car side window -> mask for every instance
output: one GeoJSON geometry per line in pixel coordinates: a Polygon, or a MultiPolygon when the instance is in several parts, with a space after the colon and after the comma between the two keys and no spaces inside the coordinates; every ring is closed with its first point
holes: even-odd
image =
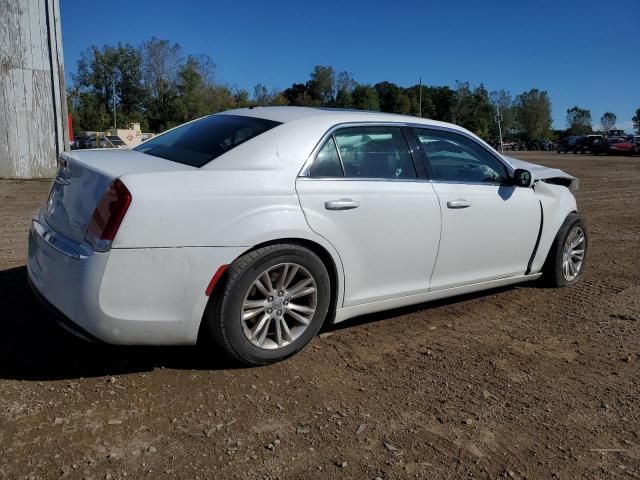
{"type": "Polygon", "coordinates": [[[328,177],[332,178],[344,176],[342,167],[335,143],[333,137],[330,136],[319,151],[309,170],[308,175],[311,177],[328,177]]]}
{"type": "Polygon", "coordinates": [[[431,173],[434,180],[469,183],[501,184],[508,182],[509,174],[506,166],[475,141],[457,133],[431,129],[415,128],[415,132],[431,166],[431,173]]]}
{"type": "Polygon", "coordinates": [[[417,175],[409,148],[403,133],[400,127],[380,126],[349,127],[338,130],[334,135],[343,165],[345,177],[352,178],[402,179],[416,179],[417,175]]]}

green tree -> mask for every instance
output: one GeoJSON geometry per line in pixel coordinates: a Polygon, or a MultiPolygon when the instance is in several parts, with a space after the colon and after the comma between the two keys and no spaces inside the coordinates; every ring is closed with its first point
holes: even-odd
{"type": "Polygon", "coordinates": [[[335,75],[333,67],[328,66],[316,65],[311,74],[311,78],[307,83],[307,90],[309,95],[314,102],[322,106],[333,106],[335,98],[334,96],[335,88],[335,75]]]}
{"type": "Polygon", "coordinates": [[[288,105],[295,106],[311,106],[315,103],[310,94],[306,84],[298,83],[294,83],[293,85],[282,92],[283,97],[286,99],[288,105]]]}
{"type": "Polygon", "coordinates": [[[377,83],[374,87],[377,91],[380,103],[380,111],[390,113],[407,114],[411,114],[411,102],[409,96],[405,93],[403,89],[390,82],[384,81],[377,83]]]}
{"type": "Polygon", "coordinates": [[[357,85],[357,83],[349,72],[344,71],[337,74],[336,79],[336,92],[335,106],[339,108],[353,108],[353,91],[357,85]]]}
{"type": "Polygon", "coordinates": [[[151,128],[155,131],[161,131],[178,124],[178,114],[175,109],[175,101],[178,95],[178,73],[180,69],[182,55],[180,46],[167,40],[163,40],[152,37],[149,41],[142,43],[141,50],[143,61],[144,81],[145,87],[148,93],[146,109],[151,128]]]}
{"type": "Polygon", "coordinates": [[[551,102],[547,92],[532,88],[529,92],[524,92],[517,97],[515,103],[516,116],[521,138],[528,140],[542,140],[550,137],[551,133],[552,120],[551,115],[551,102]]]}
{"type": "Polygon", "coordinates": [[[91,92],[80,91],[76,86],[67,92],[68,111],[73,119],[74,131],[99,131],[107,129],[111,126],[113,119],[112,114],[108,112],[104,104],[100,102],[96,94],[91,92]]]}
{"type": "Polygon", "coordinates": [[[82,53],[77,65],[77,71],[73,78],[73,86],[70,90],[70,107],[78,130],[88,130],[105,129],[113,126],[112,111],[115,103],[119,124],[139,119],[145,95],[142,78],[142,59],[139,51],[128,44],[119,44],[115,46],[105,46],[101,48],[92,45],[82,53]],[[112,115],[105,115],[108,111],[112,115]]]}
{"type": "Polygon", "coordinates": [[[431,118],[442,121],[452,121],[452,114],[453,104],[455,100],[455,93],[451,88],[447,86],[441,87],[424,87],[423,95],[427,94],[433,105],[433,113],[431,118]]]}
{"type": "Polygon", "coordinates": [[[354,89],[352,94],[353,102],[353,108],[360,110],[375,111],[380,111],[380,101],[376,89],[370,85],[357,85],[354,89]]]}
{"type": "Polygon", "coordinates": [[[494,119],[493,109],[489,99],[489,93],[482,84],[478,87],[472,90],[468,82],[457,82],[451,107],[451,121],[475,133],[482,138],[487,139],[491,138],[491,123],[494,119]]]}
{"type": "Polygon", "coordinates": [[[617,116],[614,113],[610,112],[606,112],[601,118],[600,120],[603,131],[605,135],[615,126],[617,120],[617,116]]]}
{"type": "Polygon", "coordinates": [[[214,108],[210,101],[210,91],[203,75],[203,67],[196,57],[190,56],[185,63],[179,67],[177,78],[177,94],[174,103],[174,108],[180,122],[186,122],[203,116],[212,112],[214,108]]]}
{"type": "Polygon", "coordinates": [[[268,106],[271,102],[271,97],[268,91],[266,86],[259,82],[254,88],[253,100],[252,101],[255,105],[260,106],[268,106]]]}
{"type": "Polygon", "coordinates": [[[236,89],[231,98],[231,102],[234,108],[245,108],[251,106],[251,104],[248,91],[244,89],[236,89]]]}
{"type": "Polygon", "coordinates": [[[567,114],[566,119],[569,133],[572,135],[584,135],[592,132],[592,125],[591,112],[588,110],[575,106],[567,110],[567,114]]]}
{"type": "Polygon", "coordinates": [[[273,106],[283,106],[287,105],[287,100],[283,93],[274,88],[271,92],[271,103],[269,103],[273,106]]]}
{"type": "Polygon", "coordinates": [[[422,95],[420,95],[420,85],[415,85],[406,89],[405,88],[405,93],[409,98],[411,109],[411,115],[417,116],[421,116],[424,118],[434,118],[435,111],[435,107],[433,103],[429,88],[423,85],[422,86],[422,95]],[[420,110],[420,97],[422,100],[422,107],[420,110]]]}
{"type": "Polygon", "coordinates": [[[636,130],[636,133],[640,135],[640,108],[638,108],[635,113],[634,117],[632,117],[633,126],[636,130]]]}

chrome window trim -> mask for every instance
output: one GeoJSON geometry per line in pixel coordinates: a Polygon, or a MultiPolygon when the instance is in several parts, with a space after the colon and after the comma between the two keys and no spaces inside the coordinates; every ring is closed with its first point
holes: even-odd
{"type": "Polygon", "coordinates": [[[509,187],[515,185],[508,185],[500,183],[476,182],[454,181],[440,180],[424,179],[420,178],[414,179],[394,179],[376,178],[354,177],[318,177],[300,176],[296,179],[303,181],[338,181],[361,182],[402,182],[419,183],[442,184],[452,184],[499,187],[509,187]]]}
{"type": "MultiPolygon", "coordinates": [[[[363,126],[364,127],[386,126],[390,127],[439,130],[461,135],[474,142],[503,165],[506,169],[509,175],[513,175],[514,169],[507,161],[498,154],[477,141],[477,139],[467,133],[458,129],[440,125],[434,125],[409,122],[363,122],[345,122],[334,125],[326,131],[317,143],[310,154],[305,161],[297,177],[301,179],[316,180],[366,181],[405,182],[414,182],[460,184],[498,186],[506,186],[500,183],[450,181],[417,178],[413,179],[397,179],[354,177],[309,177],[309,170],[319,151],[329,137],[333,137],[333,141],[339,156],[344,176],[345,172],[341,155],[334,135],[337,130],[344,128],[363,126]]],[[[422,161],[418,158],[413,158],[412,154],[413,161],[422,161]]],[[[420,155],[427,155],[422,149],[420,155]]]]}

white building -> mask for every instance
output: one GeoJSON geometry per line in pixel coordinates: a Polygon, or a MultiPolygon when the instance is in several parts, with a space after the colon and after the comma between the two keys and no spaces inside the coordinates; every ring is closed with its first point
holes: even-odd
{"type": "Polygon", "coordinates": [[[55,173],[57,157],[60,151],[68,148],[69,142],[59,7],[59,0],[2,0],[0,4],[0,131],[0,177],[19,178],[52,177],[55,173]]]}

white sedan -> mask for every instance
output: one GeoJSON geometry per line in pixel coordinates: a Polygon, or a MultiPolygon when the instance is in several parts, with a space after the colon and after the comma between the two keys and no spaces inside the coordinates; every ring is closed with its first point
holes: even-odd
{"type": "Polygon", "coordinates": [[[325,322],[336,323],[355,316],[545,277],[554,287],[577,283],[584,265],[588,237],[572,194],[578,180],[563,172],[504,157],[473,134],[455,125],[411,117],[378,113],[290,107],[239,109],[210,116],[179,126],[131,150],[85,150],[62,154],[48,200],[33,220],[29,238],[28,273],[37,296],[60,313],[63,325],[82,337],[115,344],[184,345],[210,338],[235,359],[251,365],[278,361],[304,348],[325,322]]]}

